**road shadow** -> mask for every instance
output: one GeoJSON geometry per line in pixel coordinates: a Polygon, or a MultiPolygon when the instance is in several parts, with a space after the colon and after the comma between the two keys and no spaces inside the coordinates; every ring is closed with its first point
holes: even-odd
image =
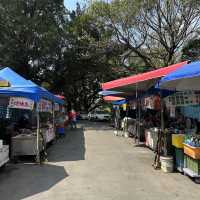
{"type": "Polygon", "coordinates": [[[85,139],[84,132],[83,128],[76,128],[78,129],[71,130],[67,130],[66,132],[66,136],[57,140],[55,145],[54,145],[48,149],[48,160],[49,162],[53,162],[72,161],[85,160],[85,139]]]}
{"type": "Polygon", "coordinates": [[[65,171],[64,167],[60,166],[53,165],[47,164],[40,165],[30,164],[9,164],[4,168],[0,170],[0,198],[3,200],[18,200],[26,198],[48,190],[55,185],[68,176],[67,172],[65,171]]]}

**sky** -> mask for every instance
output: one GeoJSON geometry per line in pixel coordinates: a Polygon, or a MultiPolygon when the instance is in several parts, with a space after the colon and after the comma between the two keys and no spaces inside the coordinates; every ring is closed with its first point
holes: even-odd
{"type": "Polygon", "coordinates": [[[71,10],[72,10],[76,8],[76,2],[79,2],[81,4],[85,3],[85,0],[64,0],[64,3],[67,8],[71,10]]]}

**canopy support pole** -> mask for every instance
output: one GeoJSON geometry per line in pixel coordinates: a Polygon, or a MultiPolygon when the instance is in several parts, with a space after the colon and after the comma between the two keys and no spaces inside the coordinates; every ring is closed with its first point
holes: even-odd
{"type": "Polygon", "coordinates": [[[164,131],[165,126],[164,121],[164,102],[162,96],[162,91],[161,91],[160,95],[160,99],[161,113],[161,128],[162,134],[164,131]]]}
{"type": "Polygon", "coordinates": [[[138,103],[139,104],[138,107],[139,105],[138,110],[138,145],[140,141],[140,131],[141,133],[140,129],[141,115],[141,101],[139,98],[138,103]]]}
{"type": "Polygon", "coordinates": [[[36,106],[36,110],[37,124],[37,135],[36,142],[37,140],[36,145],[36,162],[39,163],[40,163],[40,143],[39,145],[40,141],[40,123],[39,108],[39,103],[37,103],[36,106]]]}
{"type": "Polygon", "coordinates": [[[53,104],[52,108],[53,122],[53,134],[55,135],[55,139],[56,137],[55,132],[56,134],[55,125],[55,105],[56,104],[52,103],[53,104]]]}

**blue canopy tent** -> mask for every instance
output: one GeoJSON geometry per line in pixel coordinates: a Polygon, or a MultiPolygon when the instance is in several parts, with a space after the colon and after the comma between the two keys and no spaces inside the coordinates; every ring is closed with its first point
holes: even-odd
{"type": "Polygon", "coordinates": [[[118,96],[119,94],[119,96],[123,94],[123,92],[114,91],[108,90],[103,90],[98,93],[98,94],[102,96],[118,96]]]}
{"type": "Polygon", "coordinates": [[[115,105],[120,105],[128,103],[126,102],[128,101],[124,99],[124,100],[113,101],[112,104],[115,105]]]}
{"type": "Polygon", "coordinates": [[[200,61],[196,61],[198,62],[193,62],[189,64],[183,66],[177,70],[169,74],[160,80],[159,85],[160,88],[162,89],[175,90],[179,91],[194,90],[200,90],[200,61]]]}
{"type": "Polygon", "coordinates": [[[0,94],[4,95],[13,96],[18,96],[27,98],[31,99],[36,102],[39,102],[40,99],[45,98],[54,102],[62,104],[64,103],[64,101],[60,99],[45,89],[39,86],[31,81],[27,80],[15,72],[11,69],[7,67],[1,70],[0,71],[0,76],[1,78],[6,80],[10,83],[10,87],[4,87],[0,88],[0,94]]]}
{"type": "MultiPolygon", "coordinates": [[[[29,80],[27,80],[15,72],[11,69],[7,67],[1,70],[0,71],[0,78],[5,80],[9,82],[10,86],[11,87],[0,87],[0,93],[1,95],[10,96],[23,97],[28,98],[36,102],[37,120],[37,153],[36,158],[37,156],[37,162],[40,162],[40,149],[39,145],[40,141],[39,142],[40,126],[39,107],[39,103],[40,99],[44,98],[53,102],[61,104],[64,104],[64,101],[54,95],[45,89],[41,87],[29,80]]],[[[53,117],[54,119],[54,114],[53,117]]]]}

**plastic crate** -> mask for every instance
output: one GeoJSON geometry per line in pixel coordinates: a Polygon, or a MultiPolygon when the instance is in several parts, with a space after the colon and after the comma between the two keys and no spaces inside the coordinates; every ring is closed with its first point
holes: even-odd
{"type": "Polygon", "coordinates": [[[182,172],[184,167],[184,153],[183,149],[179,148],[175,148],[175,166],[177,170],[182,172]]]}
{"type": "Polygon", "coordinates": [[[184,148],[184,144],[183,146],[184,140],[184,134],[172,134],[172,145],[176,147],[177,148],[184,148]]]}
{"type": "Polygon", "coordinates": [[[184,144],[184,153],[189,156],[193,158],[194,159],[200,159],[200,147],[194,147],[187,144],[184,144]]]}
{"type": "Polygon", "coordinates": [[[200,160],[197,159],[193,159],[193,158],[187,155],[185,155],[184,158],[184,167],[189,169],[195,173],[195,174],[200,175],[200,160]]]}

